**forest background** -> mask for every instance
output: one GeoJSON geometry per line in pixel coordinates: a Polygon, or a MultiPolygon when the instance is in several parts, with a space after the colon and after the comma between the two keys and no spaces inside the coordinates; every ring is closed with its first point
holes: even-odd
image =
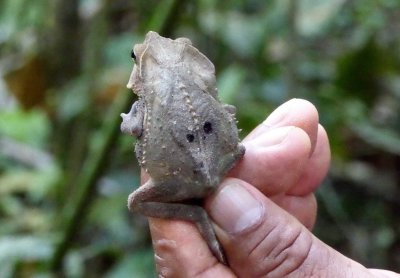
{"type": "Polygon", "coordinates": [[[266,0],[230,1],[205,0],[191,1],[167,0],[162,1],[86,0],[1,0],[0,5],[0,277],[47,277],[54,271],[69,277],[133,277],[154,277],[154,263],[147,223],[144,217],[129,214],[126,207],[127,196],[139,183],[139,169],[133,153],[132,138],[119,133],[120,115],[134,100],[134,95],[125,87],[133,64],[130,57],[130,51],[134,43],[141,42],[145,33],[151,29],[169,37],[187,37],[214,62],[216,67],[220,99],[237,107],[243,137],[280,104],[293,97],[307,99],[318,107],[321,122],[328,131],[333,155],[329,175],[317,192],[319,214],[314,232],[319,238],[346,255],[369,267],[382,268],[400,271],[400,10],[400,2],[396,0],[266,0]]]}

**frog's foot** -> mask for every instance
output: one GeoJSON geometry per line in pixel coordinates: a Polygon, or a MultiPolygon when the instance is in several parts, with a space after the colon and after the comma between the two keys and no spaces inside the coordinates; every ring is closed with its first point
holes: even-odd
{"type": "Polygon", "coordinates": [[[173,202],[173,195],[167,195],[154,184],[151,179],[149,181],[130,194],[128,200],[128,206],[130,211],[135,211],[149,217],[172,219],[177,219],[191,222],[196,225],[200,233],[208,245],[214,256],[223,264],[227,264],[227,262],[222,248],[216,237],[213,227],[205,210],[200,206],[188,204],[174,203],[169,203],[169,201],[173,202]],[[171,198],[165,198],[169,196],[171,198]]]}

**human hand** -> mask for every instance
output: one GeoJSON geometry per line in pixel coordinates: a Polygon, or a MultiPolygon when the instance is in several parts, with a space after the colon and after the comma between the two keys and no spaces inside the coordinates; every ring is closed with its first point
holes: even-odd
{"type": "Polygon", "coordinates": [[[317,207],[314,192],[325,176],[329,168],[330,156],[329,142],[325,130],[318,123],[318,112],[311,103],[298,99],[293,99],[280,106],[261,124],[242,141],[247,149],[244,157],[221,184],[217,192],[206,200],[205,207],[215,224],[215,231],[228,259],[229,267],[218,262],[201,237],[194,225],[183,221],[151,218],[149,222],[155,251],[157,270],[161,277],[323,277],[400,277],[396,274],[388,271],[368,269],[337,252],[313,236],[309,230],[314,226],[317,207]]]}

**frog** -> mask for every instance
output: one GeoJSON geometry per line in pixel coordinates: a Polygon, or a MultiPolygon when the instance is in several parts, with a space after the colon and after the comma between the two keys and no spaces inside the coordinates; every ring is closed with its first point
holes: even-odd
{"type": "Polygon", "coordinates": [[[122,113],[121,131],[136,138],[135,152],[140,166],[149,175],[150,179],[128,196],[128,207],[130,211],[137,212],[148,217],[183,220],[194,224],[206,242],[213,255],[223,264],[227,264],[227,259],[214,231],[213,224],[203,206],[204,199],[216,192],[222,180],[244,155],[245,149],[239,138],[239,132],[235,116],[236,107],[219,101],[214,64],[192,44],[191,40],[187,38],[172,39],[161,36],[153,30],[146,35],[143,43],[134,45],[131,54],[134,64],[127,86],[139,97],[128,113],[122,113]]]}

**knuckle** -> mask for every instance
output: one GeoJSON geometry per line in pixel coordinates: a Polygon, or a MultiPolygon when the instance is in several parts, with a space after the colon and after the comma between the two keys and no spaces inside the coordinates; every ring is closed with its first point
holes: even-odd
{"type": "Polygon", "coordinates": [[[280,225],[273,228],[261,241],[257,242],[249,254],[249,260],[257,263],[252,270],[254,277],[283,277],[299,270],[309,255],[312,242],[312,236],[304,227],[298,226],[294,227],[290,225],[280,225]]]}

